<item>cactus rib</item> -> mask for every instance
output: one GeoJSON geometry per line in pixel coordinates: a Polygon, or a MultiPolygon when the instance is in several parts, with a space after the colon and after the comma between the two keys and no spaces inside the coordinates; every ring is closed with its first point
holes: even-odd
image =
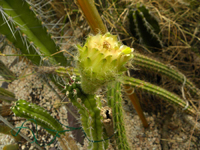
{"type": "Polygon", "coordinates": [[[86,136],[90,142],[89,141],[88,149],[95,150],[102,150],[107,148],[108,146],[108,141],[103,141],[103,139],[107,138],[106,134],[104,130],[102,122],[101,123],[102,118],[100,115],[100,108],[99,104],[100,99],[94,95],[85,94],[82,90],[81,87],[80,82],[80,78],[78,77],[72,77],[73,81],[70,83],[66,85],[66,93],[68,97],[72,103],[74,105],[78,108],[83,129],[86,134],[86,136]]]}
{"type": "Polygon", "coordinates": [[[36,120],[37,124],[41,125],[42,127],[47,129],[47,130],[50,134],[55,135],[58,133],[56,132],[62,131],[64,130],[59,122],[50,115],[45,109],[41,107],[36,105],[37,104],[32,104],[26,101],[27,100],[21,100],[21,99],[17,101],[14,106],[11,107],[11,109],[14,113],[16,116],[23,117],[27,119],[32,119],[32,118],[36,120]]]}
{"type": "Polygon", "coordinates": [[[150,93],[154,95],[156,95],[160,97],[164,100],[179,107],[183,109],[187,109],[185,111],[190,114],[196,117],[197,113],[191,106],[189,106],[186,108],[187,105],[185,101],[180,98],[176,95],[164,89],[149,83],[145,82],[141,80],[130,77],[122,77],[121,81],[122,81],[123,84],[126,84],[134,87],[138,89],[143,90],[150,93]]]}
{"type": "Polygon", "coordinates": [[[130,150],[129,144],[127,139],[126,134],[124,122],[123,115],[122,101],[121,92],[120,83],[118,82],[116,83],[110,83],[108,86],[107,96],[108,102],[108,107],[109,105],[112,109],[114,121],[114,127],[116,131],[117,129],[116,137],[118,148],[118,149],[122,150],[120,149],[126,150],[130,150]]]}
{"type": "Polygon", "coordinates": [[[185,86],[194,94],[198,95],[199,98],[200,96],[200,91],[194,84],[184,77],[184,75],[176,70],[162,63],[147,57],[142,55],[138,53],[134,53],[133,64],[145,69],[152,70],[165,75],[181,83],[183,83],[185,79],[186,81],[185,86]]]}
{"type": "Polygon", "coordinates": [[[160,36],[158,35],[160,31],[159,23],[158,22],[155,17],[150,14],[148,9],[143,5],[138,5],[140,6],[136,6],[136,9],[132,11],[130,11],[129,19],[130,23],[130,29],[134,37],[139,38],[140,42],[143,44],[152,51],[154,52],[163,47],[162,41],[160,40],[160,36]]]}

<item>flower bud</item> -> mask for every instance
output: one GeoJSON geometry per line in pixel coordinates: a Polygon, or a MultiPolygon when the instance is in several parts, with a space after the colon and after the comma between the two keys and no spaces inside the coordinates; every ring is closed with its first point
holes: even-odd
{"type": "Polygon", "coordinates": [[[133,59],[133,53],[132,55],[133,49],[122,44],[117,40],[117,36],[113,35],[112,36],[109,32],[104,35],[98,34],[94,36],[89,36],[86,41],[85,45],[82,48],[79,44],[78,47],[77,45],[79,53],[78,58],[78,62],[77,64],[82,78],[81,79],[81,86],[84,92],[88,94],[93,94],[104,84],[114,80],[126,70],[125,66],[124,66],[132,57],[133,59]]]}

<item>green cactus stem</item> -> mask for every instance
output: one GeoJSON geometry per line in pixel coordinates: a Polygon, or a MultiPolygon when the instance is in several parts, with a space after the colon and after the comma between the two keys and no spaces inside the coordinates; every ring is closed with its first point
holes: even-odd
{"type": "Polygon", "coordinates": [[[34,64],[39,65],[44,62],[47,62],[51,64],[56,64],[60,63],[60,65],[65,66],[67,65],[67,61],[62,53],[59,53],[59,47],[57,47],[52,37],[47,31],[47,30],[41,21],[38,20],[37,16],[34,12],[33,7],[28,4],[25,0],[1,0],[0,3],[0,33],[5,35],[8,40],[12,42],[13,45],[17,48],[19,48],[23,55],[30,59],[34,64]]]}
{"type": "Polygon", "coordinates": [[[123,115],[122,100],[121,90],[120,83],[118,82],[114,83],[112,83],[108,84],[107,98],[108,102],[108,107],[109,105],[111,109],[112,108],[113,117],[114,119],[114,129],[118,132],[115,135],[116,142],[119,150],[130,150],[130,148],[126,134],[125,126],[124,121],[123,115]]]}
{"type": "MultiPolygon", "coordinates": [[[[56,135],[57,131],[62,131],[64,130],[59,122],[55,119],[43,108],[35,104],[30,103],[25,100],[21,100],[20,98],[11,108],[11,109],[16,116],[21,117],[28,119],[35,119],[35,120],[39,126],[40,125],[44,128],[46,128],[49,133],[53,135],[56,135]]],[[[31,122],[35,123],[34,121],[31,122]]]]}
{"type": "Polygon", "coordinates": [[[164,100],[172,104],[173,104],[178,107],[185,111],[187,113],[188,113],[193,116],[196,116],[197,114],[196,110],[194,110],[191,106],[187,106],[187,104],[184,100],[180,98],[176,95],[164,89],[149,83],[145,82],[141,80],[130,77],[124,77],[126,76],[122,77],[122,82],[123,84],[132,86],[140,90],[143,90],[152,94],[160,97],[164,100]]]}
{"type": "Polygon", "coordinates": [[[130,11],[129,19],[130,25],[130,30],[132,34],[135,38],[139,38],[140,43],[144,44],[145,46],[153,52],[159,51],[163,46],[162,42],[159,35],[160,31],[160,27],[158,22],[156,18],[150,14],[148,9],[143,5],[138,5],[140,6],[136,6],[136,7],[134,10],[130,11]]]}
{"type": "MultiPolygon", "coordinates": [[[[27,58],[34,64],[38,66],[44,65],[49,66],[61,65],[62,66],[68,66],[69,62],[54,41],[52,36],[49,33],[44,23],[39,20],[41,18],[36,13],[33,6],[29,5],[26,0],[14,0],[16,1],[8,0],[0,0],[0,34],[3,34],[16,48],[20,50],[20,56],[23,56],[27,58]]],[[[54,78],[54,76],[50,74],[48,76],[61,91],[62,88],[58,82],[59,79],[61,84],[64,84],[63,80],[58,78],[54,78]]]]}
{"type": "Polygon", "coordinates": [[[107,137],[102,121],[103,120],[100,114],[101,105],[100,100],[97,96],[93,95],[86,94],[82,91],[80,83],[80,78],[78,77],[73,76],[71,81],[66,85],[66,94],[74,106],[75,105],[78,109],[80,114],[80,118],[82,126],[83,129],[89,141],[88,149],[95,150],[103,150],[107,148],[108,146],[108,140],[104,141],[107,137]]]}
{"type": "Polygon", "coordinates": [[[109,33],[103,34],[105,35],[98,34],[95,36],[89,36],[84,46],[82,47],[78,45],[78,49],[79,53],[78,58],[78,68],[82,77],[81,80],[81,86],[84,92],[88,94],[92,94],[98,90],[101,86],[109,82],[114,80],[126,70],[124,66],[127,62],[129,60],[133,57],[133,49],[121,44],[117,39],[117,36],[112,35],[109,33]]]}
{"type": "Polygon", "coordinates": [[[133,64],[140,67],[144,69],[146,69],[150,71],[154,71],[158,73],[166,76],[173,79],[178,82],[183,84],[185,79],[185,85],[188,89],[194,95],[198,95],[196,96],[200,97],[200,90],[191,82],[180,72],[177,70],[176,70],[169,66],[155,60],[147,57],[138,53],[134,53],[133,64]]]}

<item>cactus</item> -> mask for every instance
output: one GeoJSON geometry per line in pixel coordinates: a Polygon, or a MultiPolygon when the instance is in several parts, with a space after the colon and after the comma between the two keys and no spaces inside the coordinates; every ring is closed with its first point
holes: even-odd
{"type": "Polygon", "coordinates": [[[113,119],[114,117],[114,127],[117,132],[115,136],[116,137],[117,145],[119,150],[130,150],[130,147],[127,139],[126,134],[125,126],[123,116],[122,99],[120,83],[118,82],[116,83],[112,83],[108,85],[108,90],[107,94],[108,106],[110,106],[112,109],[112,113],[114,114],[113,119]]]}
{"type": "MultiPolygon", "coordinates": [[[[39,20],[40,18],[36,13],[33,6],[29,5],[26,0],[14,0],[16,1],[8,0],[0,0],[0,33],[4,35],[16,48],[20,50],[21,54],[19,55],[27,58],[34,64],[38,66],[45,65],[51,66],[56,65],[66,66],[70,64],[69,63],[66,58],[64,54],[60,52],[60,49],[53,39],[53,37],[48,31],[43,22],[39,20]]],[[[49,74],[48,76],[60,90],[62,87],[58,83],[58,79],[60,79],[61,84],[64,84],[62,79],[58,78],[55,79],[53,75],[49,74]]]]}
{"type": "MultiPolygon", "coordinates": [[[[72,81],[68,74],[69,82],[66,86],[66,95],[78,109],[81,116],[80,120],[84,131],[90,142],[89,143],[88,149],[106,149],[108,146],[107,136],[103,127],[100,113],[101,107],[100,99],[96,96],[94,94],[101,86],[110,82],[117,80],[127,85],[129,84],[132,86],[150,93],[161,97],[165,100],[185,109],[186,103],[177,96],[161,88],[133,78],[127,77],[122,77],[122,73],[127,69],[124,66],[129,60],[133,58],[132,49],[119,43],[116,36],[107,33],[104,35],[98,34],[95,36],[89,36],[84,46],[77,46],[79,51],[77,65],[80,74],[76,72],[72,73],[71,68],[66,69],[61,67],[55,71],[63,75],[63,71],[68,71],[69,75],[75,73],[77,76],[82,75],[79,77],[72,77],[72,81]]],[[[21,49],[22,53],[30,59],[37,65],[41,65],[41,62],[46,62],[51,65],[58,64],[64,66],[68,63],[63,54],[58,52],[59,49],[54,42],[42,22],[37,20],[32,7],[23,0],[17,0],[13,1],[9,0],[2,0],[0,3],[0,11],[1,15],[0,20],[1,25],[0,30],[16,47],[21,49]]],[[[130,15],[131,21],[135,24],[130,28],[140,37],[140,41],[148,47],[161,48],[163,47],[162,43],[158,35],[160,31],[158,22],[150,16],[149,10],[142,6],[138,6],[136,10],[130,15]]],[[[20,100],[11,108],[16,115],[27,118],[35,118],[38,124],[46,128],[59,131],[63,130],[60,124],[43,109],[38,106],[29,103],[24,100],[20,100]]],[[[123,122],[123,116],[121,104],[120,85],[118,82],[114,87],[109,87],[108,94],[108,105],[112,108],[114,116],[114,125],[117,130],[117,143],[119,149],[130,149],[126,138],[125,129],[123,122]]],[[[147,67],[151,68],[154,64],[144,58],[140,58],[140,60],[136,59],[135,60],[141,67],[143,61],[147,67]]],[[[167,68],[162,66],[162,65],[152,61],[154,63],[159,65],[154,68],[158,69],[161,68],[163,74],[167,74],[167,68]]],[[[190,105],[186,111],[196,116],[196,113],[190,105]]],[[[170,73],[173,78],[177,78],[173,71],[170,73]]],[[[97,28],[97,24],[92,27],[95,32],[97,28]]],[[[180,81],[183,80],[182,76],[178,76],[180,81]]],[[[52,131],[47,131],[54,135],[56,134],[52,131]]],[[[105,33],[105,28],[100,30],[105,33]]],[[[87,0],[79,0],[83,3],[87,0]]],[[[84,10],[88,13],[90,9],[84,10]]],[[[89,13],[91,17],[94,13],[89,13]]],[[[81,5],[83,8],[85,5],[81,5]]],[[[152,51],[156,51],[154,48],[152,51]]]]}
{"type": "Polygon", "coordinates": [[[68,97],[74,106],[75,105],[78,109],[80,114],[80,118],[82,126],[83,129],[89,141],[88,149],[95,150],[103,150],[107,148],[108,146],[108,141],[105,141],[103,140],[107,138],[102,122],[102,116],[101,118],[100,113],[101,105],[100,100],[97,96],[93,95],[86,94],[82,91],[80,83],[80,79],[81,78],[73,76],[72,79],[71,83],[67,84],[66,87],[66,93],[68,97]]]}
{"type": "Polygon", "coordinates": [[[95,36],[89,36],[84,46],[83,47],[79,46],[78,47],[79,52],[78,59],[78,68],[82,77],[81,80],[81,86],[84,92],[89,94],[93,94],[95,92],[103,85],[111,81],[113,81],[127,69],[123,65],[127,63],[127,61],[134,57],[132,55],[133,49],[121,44],[117,39],[117,36],[112,35],[109,33],[103,34],[105,35],[98,34],[95,36]]]}
{"type": "MultiPolygon", "coordinates": [[[[82,127],[87,137],[90,142],[88,148],[88,149],[97,150],[103,150],[107,148],[108,146],[108,141],[104,141],[104,139],[108,138],[106,134],[105,130],[101,121],[102,119],[100,112],[101,105],[100,100],[97,96],[85,94],[82,90],[80,84],[80,78],[74,76],[66,86],[66,94],[70,100],[79,110],[80,116],[81,114],[81,119],[82,127]]],[[[62,126],[43,108],[38,106],[34,104],[29,103],[25,100],[18,100],[11,108],[15,115],[21,117],[28,119],[34,118],[39,125],[46,129],[49,133],[54,135],[58,132],[63,130],[62,126]]],[[[35,122],[31,120],[34,124],[35,122]]]]}
{"type": "Polygon", "coordinates": [[[130,85],[140,90],[145,90],[143,91],[148,92],[152,94],[160,97],[164,100],[184,110],[188,113],[193,116],[195,116],[197,115],[197,111],[192,108],[191,106],[187,106],[187,103],[176,95],[164,89],[157,86],[153,85],[149,83],[138,79],[127,77],[123,77],[122,82],[123,84],[130,85]]]}
{"type": "Polygon", "coordinates": [[[143,54],[135,53],[134,52],[133,65],[136,65],[144,69],[145,69],[156,72],[163,75],[168,76],[170,78],[175,80],[180,83],[184,83],[185,81],[185,85],[192,94],[197,96],[200,97],[200,90],[191,82],[180,72],[177,70],[173,69],[173,67],[171,67],[155,60],[142,55],[143,54]]]}
{"type": "Polygon", "coordinates": [[[1,0],[0,3],[0,14],[1,12],[0,22],[1,26],[0,27],[0,33],[5,35],[8,40],[12,42],[13,45],[17,48],[19,48],[23,55],[30,59],[34,64],[39,65],[44,62],[52,64],[59,64],[65,66],[67,65],[67,61],[62,53],[58,53],[59,49],[59,48],[55,43],[51,36],[41,21],[37,18],[37,14],[34,13],[33,8],[33,7],[29,5],[26,1],[22,0],[14,0],[16,1],[8,0],[1,0]],[[51,56],[55,54],[55,58],[51,56]]]}
{"type": "Polygon", "coordinates": [[[143,5],[139,5],[134,10],[130,11],[129,18],[130,31],[134,37],[139,38],[140,43],[144,44],[145,46],[153,52],[155,52],[162,48],[163,46],[162,42],[159,35],[160,31],[160,27],[158,22],[155,17],[150,14],[148,9],[143,5]]]}
{"type": "MultiPolygon", "coordinates": [[[[43,108],[35,104],[30,103],[25,100],[21,100],[20,98],[11,108],[12,112],[13,111],[16,116],[23,117],[27,119],[31,119],[34,118],[37,124],[41,125],[44,128],[49,129],[47,130],[50,134],[55,135],[57,134],[57,131],[62,131],[64,130],[59,122],[55,119],[43,108]]],[[[31,121],[34,123],[35,123],[32,119],[31,121]]]]}

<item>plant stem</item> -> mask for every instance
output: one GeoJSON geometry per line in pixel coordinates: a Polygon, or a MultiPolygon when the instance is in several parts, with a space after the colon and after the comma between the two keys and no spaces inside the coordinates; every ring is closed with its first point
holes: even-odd
{"type": "Polygon", "coordinates": [[[132,87],[125,85],[124,84],[124,88],[126,91],[127,96],[128,96],[132,103],[140,118],[142,122],[144,127],[147,128],[148,126],[148,124],[143,112],[143,111],[140,105],[137,95],[134,93],[132,93],[134,89],[132,87]]]}
{"type": "Polygon", "coordinates": [[[168,102],[175,105],[180,108],[187,113],[188,113],[193,116],[195,116],[197,115],[197,111],[192,107],[187,105],[187,103],[182,99],[176,95],[160,87],[147,82],[145,82],[141,80],[131,77],[124,76],[121,81],[123,84],[132,86],[138,89],[139,90],[143,90],[143,91],[151,93],[153,95],[159,96],[159,97],[168,102]]]}
{"type": "Polygon", "coordinates": [[[119,82],[113,82],[115,83],[110,83],[108,86],[107,96],[108,106],[112,109],[113,117],[114,129],[117,131],[115,135],[116,141],[117,146],[119,150],[129,150],[131,149],[129,145],[128,139],[126,135],[126,130],[125,125],[126,125],[124,121],[124,114],[122,106],[122,102],[121,87],[119,82]]]}
{"type": "Polygon", "coordinates": [[[107,30],[95,6],[93,0],[77,0],[78,3],[88,22],[90,26],[93,31],[93,33],[95,33],[96,34],[100,32],[100,33],[104,34],[108,31],[107,30]]]}
{"type": "Polygon", "coordinates": [[[5,101],[11,103],[12,101],[16,101],[14,93],[11,92],[5,89],[0,87],[0,99],[1,101],[5,101]]]}
{"type": "Polygon", "coordinates": [[[193,95],[196,95],[200,97],[200,90],[191,82],[185,76],[185,75],[176,69],[175,69],[171,66],[167,65],[157,61],[157,60],[149,58],[143,55],[138,53],[134,53],[134,55],[133,59],[134,65],[136,65],[142,68],[147,70],[156,72],[162,75],[164,75],[170,78],[171,79],[173,79],[180,83],[184,84],[185,81],[185,86],[187,87],[189,91],[191,91],[193,95]]]}
{"type": "Polygon", "coordinates": [[[5,79],[10,82],[14,80],[15,78],[16,80],[16,77],[14,73],[0,60],[0,75],[5,79]]]}

